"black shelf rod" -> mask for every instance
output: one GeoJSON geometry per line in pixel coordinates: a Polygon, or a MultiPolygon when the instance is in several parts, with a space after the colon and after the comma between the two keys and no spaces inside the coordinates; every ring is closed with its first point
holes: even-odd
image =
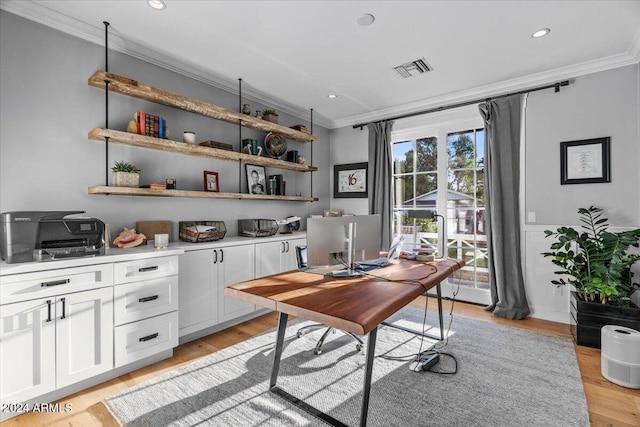
{"type": "Polygon", "coordinates": [[[393,117],[365,123],[361,123],[353,125],[354,129],[358,128],[362,129],[369,124],[383,122],[381,121],[396,120],[418,116],[471,105],[515,95],[523,94],[553,88],[556,93],[560,92],[560,87],[568,86],[570,81],[566,80],[565,81],[557,82],[553,84],[537,87],[515,92],[479,99],[453,104],[438,107],[430,109],[393,117]]]}
{"type": "MultiPolygon", "coordinates": [[[[242,161],[239,161],[238,164],[239,169],[238,186],[238,193],[242,193],[242,161]]],[[[239,105],[238,103],[239,108],[238,111],[242,113],[242,78],[238,78],[239,84],[239,105]]],[[[239,137],[238,142],[239,140],[238,148],[239,146],[239,152],[242,152],[242,119],[239,119],[239,137]]],[[[249,184],[247,181],[247,185],[249,188],[249,184]]]]}
{"type": "MultiPolygon", "coordinates": [[[[109,137],[105,137],[105,186],[109,186],[109,137]]],[[[109,81],[105,80],[105,128],[109,130],[109,81]]],[[[105,28],[105,71],[109,73],[108,60],[108,32],[109,22],[103,21],[105,28]]]]}
{"type": "MultiPolygon", "coordinates": [[[[310,173],[310,197],[314,198],[313,197],[313,169],[310,173]]],[[[314,111],[312,107],[310,110],[310,130],[312,136],[313,134],[313,113],[314,111]]],[[[313,166],[313,138],[310,143],[310,165],[313,166]]]]}

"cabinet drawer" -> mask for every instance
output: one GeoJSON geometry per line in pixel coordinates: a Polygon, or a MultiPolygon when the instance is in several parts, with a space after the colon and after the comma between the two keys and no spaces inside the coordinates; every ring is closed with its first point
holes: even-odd
{"type": "Polygon", "coordinates": [[[118,367],[153,355],[160,352],[171,349],[178,345],[178,312],[173,312],[167,314],[116,327],[114,331],[115,359],[115,366],[118,367]]]}
{"type": "Polygon", "coordinates": [[[114,286],[114,325],[120,325],[171,312],[178,309],[178,276],[172,276],[164,278],[150,280],[134,283],[114,286]]]}
{"type": "Polygon", "coordinates": [[[114,269],[114,276],[115,284],[119,284],[135,282],[143,280],[165,277],[178,274],[178,256],[170,256],[166,257],[161,257],[116,263],[114,269]]]}
{"type": "Polygon", "coordinates": [[[48,270],[39,272],[18,274],[0,277],[0,298],[1,304],[6,304],[63,294],[101,288],[113,285],[113,263],[87,266],[48,270]]]}

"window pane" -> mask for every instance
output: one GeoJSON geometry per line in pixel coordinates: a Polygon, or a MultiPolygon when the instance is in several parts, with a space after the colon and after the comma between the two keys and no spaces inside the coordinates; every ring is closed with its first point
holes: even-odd
{"type": "Polygon", "coordinates": [[[485,139],[485,129],[478,129],[476,132],[476,165],[479,167],[484,167],[484,161],[485,139]]]}
{"type": "Polygon", "coordinates": [[[437,138],[433,137],[428,138],[424,138],[416,140],[416,172],[433,172],[437,170],[437,138]]]}
{"type": "Polygon", "coordinates": [[[448,164],[450,169],[454,169],[475,168],[475,151],[474,130],[461,132],[449,134],[447,137],[447,146],[448,164]]]}
{"type": "Polygon", "coordinates": [[[416,179],[416,207],[434,209],[436,209],[437,195],[437,173],[425,173],[415,175],[416,179]]]}
{"type": "Polygon", "coordinates": [[[484,207],[485,199],[485,194],[484,196],[485,188],[485,178],[484,169],[478,169],[476,172],[476,189],[477,207],[484,207]]]}
{"type": "Polygon", "coordinates": [[[448,189],[463,194],[454,195],[449,193],[447,199],[455,198],[458,203],[473,206],[473,198],[475,193],[474,176],[474,170],[458,170],[456,171],[449,171],[448,176],[448,189]],[[467,197],[463,195],[469,195],[467,197]]]}
{"type": "Polygon", "coordinates": [[[414,144],[414,140],[406,141],[393,143],[392,146],[394,162],[394,173],[396,174],[413,172],[414,144]]]}
{"type": "Polygon", "coordinates": [[[413,176],[402,176],[394,178],[394,207],[405,207],[407,206],[412,207],[415,199],[413,192],[413,176]]]}

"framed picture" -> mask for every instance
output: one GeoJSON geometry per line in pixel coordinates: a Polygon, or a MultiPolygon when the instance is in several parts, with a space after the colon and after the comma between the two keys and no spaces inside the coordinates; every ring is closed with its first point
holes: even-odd
{"type": "Polygon", "coordinates": [[[204,191],[215,192],[219,192],[219,183],[218,172],[204,171],[204,191]]]}
{"type": "Polygon", "coordinates": [[[585,140],[562,142],[560,143],[561,171],[561,185],[570,184],[601,183],[605,183],[610,182],[610,137],[597,138],[585,140]]]}
{"type": "Polygon", "coordinates": [[[368,170],[368,165],[367,161],[362,163],[358,163],[338,165],[334,165],[334,198],[367,198],[368,196],[367,180],[368,170]]]}
{"type": "Polygon", "coordinates": [[[247,186],[249,194],[266,194],[266,190],[265,167],[255,165],[245,164],[246,168],[246,172],[247,186]]]}

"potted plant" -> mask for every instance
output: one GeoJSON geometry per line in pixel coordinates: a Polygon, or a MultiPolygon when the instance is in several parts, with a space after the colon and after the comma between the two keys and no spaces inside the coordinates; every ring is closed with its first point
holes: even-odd
{"type": "Polygon", "coordinates": [[[278,116],[277,112],[273,109],[268,109],[264,111],[262,118],[264,120],[269,121],[273,123],[278,124],[278,116]]]}
{"type": "Polygon", "coordinates": [[[139,187],[139,175],[140,169],[130,163],[126,162],[116,162],[112,168],[113,174],[113,180],[114,186],[127,187],[139,187]]]}
{"type": "Polygon", "coordinates": [[[572,330],[578,344],[600,347],[600,328],[606,324],[614,324],[640,329],[640,309],[631,302],[631,295],[638,289],[638,285],[633,283],[632,265],[640,259],[640,255],[628,253],[630,247],[639,247],[640,239],[640,229],[617,232],[608,231],[608,219],[603,217],[601,208],[591,207],[578,209],[583,231],[578,231],[571,227],[559,227],[556,232],[545,230],[546,237],[553,237],[557,240],[551,245],[550,251],[541,254],[546,257],[552,257],[552,263],[561,268],[554,273],[564,277],[551,282],[557,286],[571,285],[576,290],[572,294],[572,330]]]}

